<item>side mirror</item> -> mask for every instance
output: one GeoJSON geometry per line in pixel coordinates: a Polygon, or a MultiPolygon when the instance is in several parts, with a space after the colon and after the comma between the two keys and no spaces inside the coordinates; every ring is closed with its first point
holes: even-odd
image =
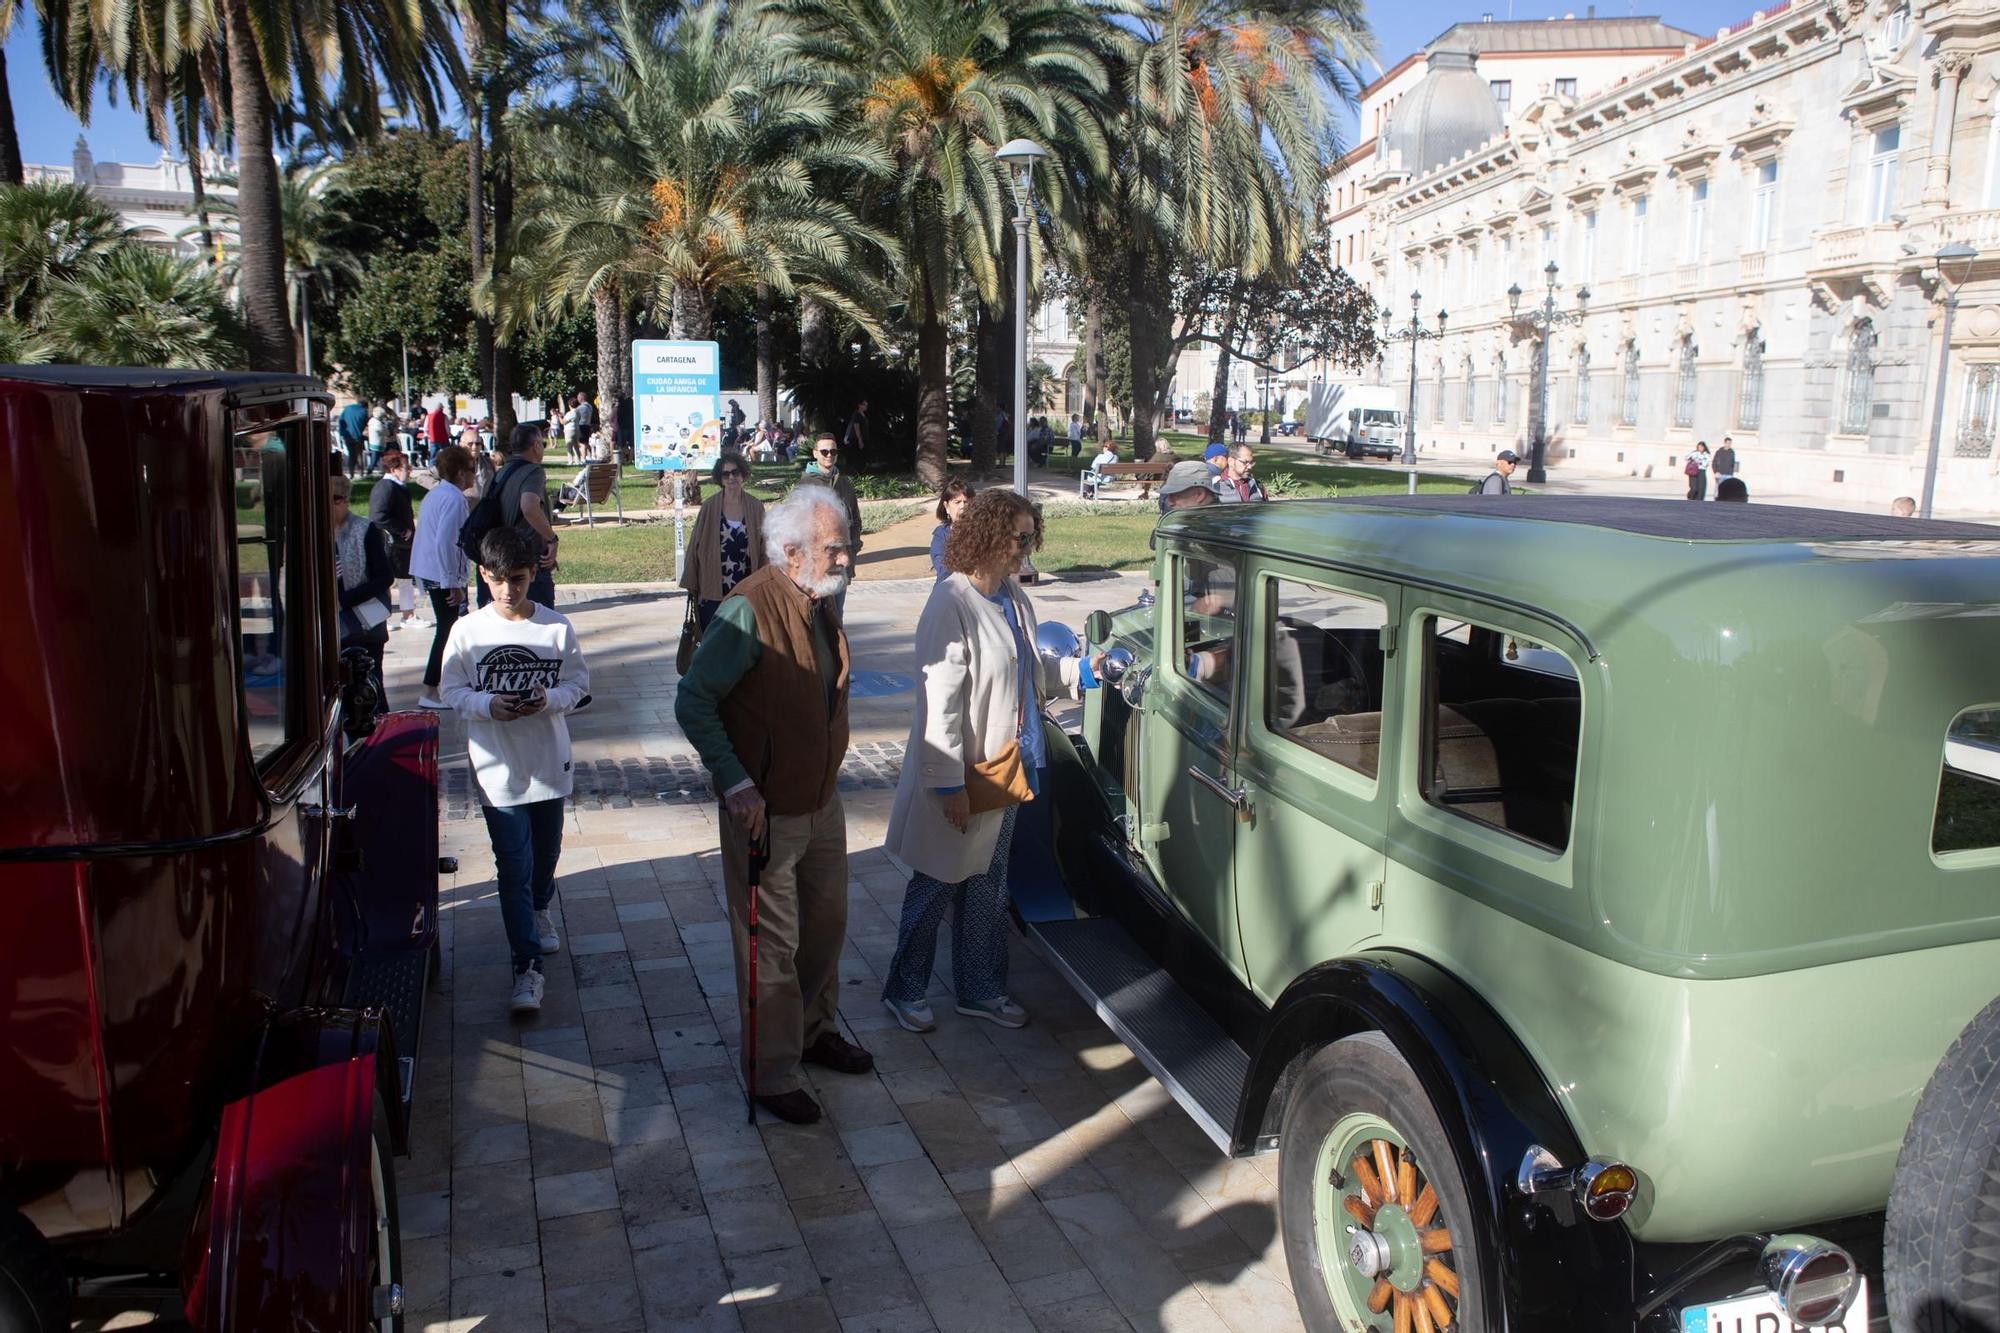
{"type": "Polygon", "coordinates": [[[1091,612],[1087,617],[1084,624],[1084,636],[1086,644],[1100,647],[1108,643],[1112,633],[1112,621],[1109,612],[1100,609],[1091,612]]]}

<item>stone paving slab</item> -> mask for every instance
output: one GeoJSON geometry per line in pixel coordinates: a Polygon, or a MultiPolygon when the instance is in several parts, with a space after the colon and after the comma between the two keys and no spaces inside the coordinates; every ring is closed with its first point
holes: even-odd
{"type": "MultiPolygon", "coordinates": [[[[809,1071],[828,1118],[811,1128],[747,1119],[734,1063],[737,1037],[714,803],[704,794],[658,799],[690,750],[670,714],[679,599],[656,591],[559,593],[592,661],[594,705],[573,727],[578,764],[592,782],[570,809],[555,911],[566,946],[549,960],[546,1006],[532,1022],[509,1020],[506,954],[483,827],[468,808],[444,824],[444,848],[461,866],[444,888],[445,969],[424,1034],[411,1159],[398,1163],[412,1331],[673,1330],[677,1333],[1115,1333],[1126,1328],[1276,1333],[1297,1327],[1275,1215],[1275,1158],[1226,1162],[1123,1046],[1017,938],[1010,986],[1034,1016],[1030,1028],[1007,1032],[940,1008],[937,1033],[904,1034],[876,1002],[904,885],[880,851],[911,696],[856,700],[849,770],[850,923],[842,970],[844,1025],[878,1056],[877,1072],[859,1078],[809,1071]]],[[[909,634],[929,581],[858,584],[847,605],[858,670],[909,672],[909,634]]],[[[1048,584],[1035,596],[1066,622],[1135,600],[1141,581],[1126,577],[1048,584]]],[[[429,628],[393,633],[388,667],[392,700],[414,699],[429,628]]],[[[446,721],[443,763],[463,772],[463,727],[446,721]]]]}

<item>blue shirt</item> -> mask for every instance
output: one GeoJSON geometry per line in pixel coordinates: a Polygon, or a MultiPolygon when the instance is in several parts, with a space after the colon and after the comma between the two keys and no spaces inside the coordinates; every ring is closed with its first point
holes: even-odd
{"type": "Polygon", "coordinates": [[[345,440],[361,441],[365,436],[369,412],[358,402],[348,404],[339,415],[338,420],[340,435],[345,440]]]}
{"type": "Polygon", "coordinates": [[[1028,707],[1037,697],[1035,673],[1039,670],[1035,647],[1027,642],[1019,617],[1018,607],[1004,583],[1002,588],[989,599],[1001,605],[1015,639],[1018,677],[1017,686],[1022,703],[1019,742],[1024,765],[1027,769],[1031,790],[1039,794],[1038,772],[1047,763],[1046,742],[1039,707],[1028,707]]]}
{"type": "Polygon", "coordinates": [[[943,555],[950,528],[950,523],[940,522],[933,532],[930,543],[930,557],[936,580],[941,581],[947,577],[950,572],[944,568],[943,555]]]}

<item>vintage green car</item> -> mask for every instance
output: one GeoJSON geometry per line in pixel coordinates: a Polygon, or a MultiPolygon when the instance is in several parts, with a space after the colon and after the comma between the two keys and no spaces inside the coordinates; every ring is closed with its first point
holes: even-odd
{"type": "Polygon", "coordinates": [[[1280,1148],[1281,1217],[1295,1293],[1309,1329],[1677,1329],[1692,1333],[1866,1324],[1865,1292],[1880,1312],[1887,1208],[1887,1296],[1901,1329],[1992,1327],[1951,1321],[1996,1298],[2000,1101],[2000,953],[2000,529],[1800,509],[1619,499],[1418,497],[1206,508],[1163,518],[1154,539],[1157,598],[1084,627],[1115,680],[1087,695],[1079,733],[1052,729],[1057,850],[1067,901],[1016,900],[1029,936],[1228,1153],[1280,1148]]]}

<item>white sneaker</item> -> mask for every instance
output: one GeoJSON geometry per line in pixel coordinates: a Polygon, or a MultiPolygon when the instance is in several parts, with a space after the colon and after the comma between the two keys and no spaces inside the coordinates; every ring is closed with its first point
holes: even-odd
{"type": "Polygon", "coordinates": [[[545,978],[537,968],[530,967],[516,974],[510,1000],[510,1010],[515,1014],[540,1011],[545,987],[545,978]]]}
{"type": "Polygon", "coordinates": [[[916,1033],[927,1033],[936,1030],[935,1018],[929,1004],[921,999],[915,1002],[902,1002],[884,997],[883,1004],[904,1030],[916,1033]]]}
{"type": "Polygon", "coordinates": [[[561,946],[561,939],[548,911],[536,911],[534,915],[540,947],[545,954],[558,951],[561,946]]]}
{"type": "Polygon", "coordinates": [[[1028,1019],[1027,1012],[1003,994],[991,1000],[979,1002],[959,1002],[956,1007],[958,1013],[990,1021],[1001,1027],[1018,1029],[1026,1026],[1028,1019]]]}
{"type": "Polygon", "coordinates": [[[425,709],[436,711],[450,711],[451,706],[439,696],[433,693],[422,695],[418,702],[418,706],[425,709]]]}

